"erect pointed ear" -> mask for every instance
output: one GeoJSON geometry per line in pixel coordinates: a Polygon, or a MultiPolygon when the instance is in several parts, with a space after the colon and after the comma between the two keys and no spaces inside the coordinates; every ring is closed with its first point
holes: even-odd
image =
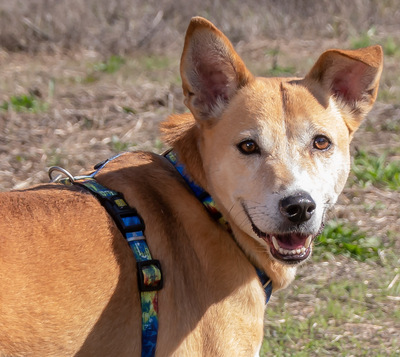
{"type": "Polygon", "coordinates": [[[185,103],[198,121],[202,121],[220,116],[229,101],[240,88],[244,86],[253,78],[241,59],[235,51],[232,45],[225,35],[220,31],[210,22],[200,17],[193,17],[187,30],[180,68],[181,73],[183,90],[185,97],[185,103]]]}
{"type": "Polygon", "coordinates": [[[342,113],[351,134],[358,128],[362,120],[372,107],[377,95],[383,63],[383,55],[381,46],[373,46],[357,50],[329,50],[323,53],[305,78],[305,82],[309,85],[316,98],[326,105],[332,95],[342,113]]]}

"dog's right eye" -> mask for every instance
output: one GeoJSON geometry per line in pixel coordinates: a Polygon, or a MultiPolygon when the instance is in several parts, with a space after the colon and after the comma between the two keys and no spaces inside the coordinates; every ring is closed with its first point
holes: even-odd
{"type": "Polygon", "coordinates": [[[313,145],[314,148],[321,151],[325,151],[329,149],[331,146],[331,141],[326,137],[322,135],[319,135],[314,138],[313,145]]]}
{"type": "Polygon", "coordinates": [[[245,155],[258,154],[260,153],[260,151],[259,147],[256,142],[250,139],[243,141],[237,145],[238,148],[241,153],[245,155]]]}

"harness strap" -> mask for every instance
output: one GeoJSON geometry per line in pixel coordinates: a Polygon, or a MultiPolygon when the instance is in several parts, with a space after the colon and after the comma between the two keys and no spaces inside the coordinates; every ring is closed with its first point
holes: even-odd
{"type": "Polygon", "coordinates": [[[163,281],[160,261],[152,259],[144,234],[145,225],[142,219],[135,209],[130,207],[123,198],[122,194],[108,189],[100,184],[92,177],[85,177],[83,178],[75,178],[73,182],[88,190],[96,196],[116,223],[118,227],[126,239],[133,253],[137,263],[138,281],[141,299],[142,319],[142,357],[153,357],[155,354],[158,329],[158,296],[157,291],[163,287],[163,281]]]}
{"type": "Polygon", "coordinates": [[[213,219],[221,224],[226,230],[231,231],[229,224],[218,210],[216,206],[215,202],[209,193],[205,191],[202,187],[198,186],[192,179],[185,174],[185,168],[183,164],[179,162],[175,153],[171,149],[163,155],[171,162],[191,189],[195,195],[198,200],[204,205],[209,213],[213,219]]]}
{"type": "MultiPolygon", "coordinates": [[[[232,232],[229,224],[218,210],[215,202],[208,192],[199,186],[189,177],[185,173],[185,169],[183,164],[179,162],[176,154],[172,150],[168,150],[164,155],[174,166],[199,200],[205,207],[209,213],[211,217],[222,225],[228,232],[232,234],[232,232]]],[[[266,273],[259,269],[260,268],[255,267],[258,276],[265,293],[266,297],[266,303],[268,303],[270,299],[272,292],[272,280],[268,277],[266,273]]]]}

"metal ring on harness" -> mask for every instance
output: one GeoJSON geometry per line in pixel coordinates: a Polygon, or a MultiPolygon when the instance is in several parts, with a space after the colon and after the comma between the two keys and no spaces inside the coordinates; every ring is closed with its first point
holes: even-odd
{"type": "Polygon", "coordinates": [[[66,176],[67,176],[71,183],[74,183],[75,180],[73,176],[65,169],[61,167],[57,166],[53,166],[49,168],[48,173],[49,177],[51,182],[58,182],[62,177],[62,175],[59,175],[54,178],[52,177],[52,173],[56,171],[60,172],[66,176]]]}

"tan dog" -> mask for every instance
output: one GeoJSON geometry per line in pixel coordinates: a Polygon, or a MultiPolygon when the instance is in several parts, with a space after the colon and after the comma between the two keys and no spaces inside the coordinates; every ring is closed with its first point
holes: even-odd
{"type": "MultiPolygon", "coordinates": [[[[187,31],[181,66],[185,102],[192,114],[172,115],[163,126],[165,137],[186,167],[187,174],[212,195],[222,213],[231,225],[232,235],[211,218],[175,169],[164,157],[144,152],[127,153],[112,161],[96,175],[98,182],[123,194],[128,203],[137,209],[146,224],[145,234],[153,257],[161,261],[166,285],[159,293],[159,331],[157,345],[157,356],[257,356],[262,343],[265,296],[253,266],[266,272],[272,280],[274,291],[285,287],[293,280],[297,266],[311,254],[313,240],[320,231],[326,211],[334,204],[345,183],[350,167],[349,146],[351,138],[375,100],[382,67],[382,52],[379,46],[353,51],[330,50],[322,54],[305,79],[254,78],[224,35],[209,22],[201,18],[193,18],[187,31]]],[[[140,356],[141,312],[137,286],[135,259],[125,240],[98,200],[78,187],[67,187],[60,184],[45,184],[26,190],[0,194],[0,356],[140,356]]]]}

